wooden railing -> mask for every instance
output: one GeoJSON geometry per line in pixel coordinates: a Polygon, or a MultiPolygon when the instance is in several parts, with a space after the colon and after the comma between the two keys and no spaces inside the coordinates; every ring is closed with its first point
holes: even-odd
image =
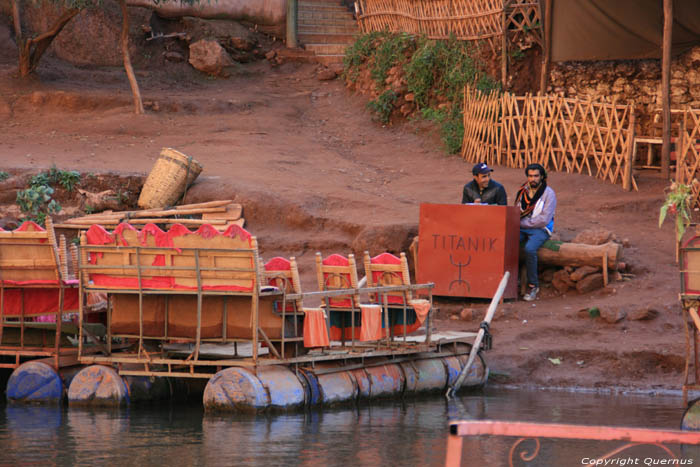
{"type": "Polygon", "coordinates": [[[531,463],[530,465],[557,465],[548,460],[537,461],[541,445],[540,438],[591,440],[608,441],[621,441],[626,444],[599,456],[592,452],[589,457],[567,460],[566,465],[626,465],[619,462],[623,458],[631,457],[625,452],[637,446],[652,446],[657,448],[656,457],[637,458],[637,462],[629,461],[627,465],[643,465],[642,460],[650,459],[648,465],[675,465],[692,464],[692,458],[681,459],[666,445],[696,445],[700,444],[700,432],[641,428],[534,423],[480,420],[482,421],[456,421],[450,423],[445,462],[446,467],[457,467],[461,465],[464,437],[488,436],[511,437],[518,438],[511,447],[508,453],[508,465],[512,467],[517,461],[531,463]],[[524,441],[531,441],[530,445],[524,445],[524,441]]]}
{"type": "Polygon", "coordinates": [[[677,153],[676,170],[676,178],[678,182],[691,185],[692,194],[691,205],[693,208],[700,207],[700,184],[698,181],[700,170],[700,109],[688,109],[683,112],[679,134],[679,141],[675,142],[679,149],[677,153]]]}
{"type": "Polygon", "coordinates": [[[634,134],[634,106],[605,103],[557,96],[515,96],[509,93],[499,95],[492,93],[487,95],[468,87],[465,91],[464,116],[464,136],[462,148],[462,157],[469,162],[486,162],[491,164],[522,168],[531,163],[539,163],[550,169],[572,173],[584,173],[622,186],[624,190],[637,189],[632,173],[632,157],[634,134]]]}

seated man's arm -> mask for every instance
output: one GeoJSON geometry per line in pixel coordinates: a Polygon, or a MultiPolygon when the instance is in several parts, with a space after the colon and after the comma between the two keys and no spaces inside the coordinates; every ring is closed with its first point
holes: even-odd
{"type": "Polygon", "coordinates": [[[540,229],[546,227],[552,219],[553,219],[556,207],[556,196],[553,190],[549,189],[543,194],[542,200],[543,206],[541,210],[536,207],[531,217],[522,218],[520,224],[521,228],[540,229]]]}
{"type": "Polygon", "coordinates": [[[463,189],[463,194],[461,204],[473,203],[474,199],[471,195],[470,191],[468,188],[468,184],[466,184],[463,189]]]}

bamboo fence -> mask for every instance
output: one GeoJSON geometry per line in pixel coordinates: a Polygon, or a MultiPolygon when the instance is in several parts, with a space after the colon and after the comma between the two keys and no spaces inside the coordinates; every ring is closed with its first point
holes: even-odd
{"type": "Polygon", "coordinates": [[[509,93],[498,95],[493,93],[486,95],[468,87],[465,91],[464,116],[464,136],[462,148],[462,157],[469,162],[486,162],[491,164],[522,168],[531,163],[539,163],[551,170],[573,173],[584,173],[615,184],[621,184],[624,190],[637,189],[632,173],[632,159],[634,135],[634,106],[622,105],[545,95],[515,96],[509,93]]]}
{"type": "Polygon", "coordinates": [[[700,183],[698,183],[698,177],[700,173],[700,109],[686,109],[683,113],[679,134],[679,139],[676,143],[679,149],[677,153],[676,174],[676,178],[679,183],[687,184],[691,185],[692,192],[691,203],[691,208],[696,208],[700,207],[700,183]]]}
{"type": "Polygon", "coordinates": [[[486,40],[495,51],[497,38],[503,34],[503,20],[504,0],[423,0],[419,1],[403,0],[359,0],[359,10],[358,21],[363,34],[375,31],[405,32],[435,39],[447,39],[452,35],[461,40],[486,40]]]}
{"type": "Polygon", "coordinates": [[[471,41],[486,40],[494,51],[500,46],[500,39],[507,30],[511,42],[517,42],[525,37],[532,37],[535,42],[542,46],[541,17],[539,2],[530,0],[358,0],[358,21],[361,31],[365,33],[376,31],[405,32],[418,35],[424,35],[433,39],[446,39],[453,35],[458,39],[471,41]]]}

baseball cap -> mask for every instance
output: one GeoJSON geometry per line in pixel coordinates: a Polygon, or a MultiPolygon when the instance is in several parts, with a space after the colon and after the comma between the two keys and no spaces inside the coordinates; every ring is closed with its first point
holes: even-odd
{"type": "Polygon", "coordinates": [[[473,175],[484,174],[489,173],[493,171],[487,164],[482,162],[483,163],[478,163],[473,167],[472,172],[473,175]]]}

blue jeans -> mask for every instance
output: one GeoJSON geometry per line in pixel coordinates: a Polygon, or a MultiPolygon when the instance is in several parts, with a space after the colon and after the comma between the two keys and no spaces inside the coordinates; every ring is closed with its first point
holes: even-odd
{"type": "Polygon", "coordinates": [[[537,251],[541,246],[550,236],[546,229],[543,228],[539,229],[520,229],[520,241],[521,243],[525,242],[524,249],[527,274],[528,284],[539,288],[537,271],[538,269],[538,264],[537,251]]]}

